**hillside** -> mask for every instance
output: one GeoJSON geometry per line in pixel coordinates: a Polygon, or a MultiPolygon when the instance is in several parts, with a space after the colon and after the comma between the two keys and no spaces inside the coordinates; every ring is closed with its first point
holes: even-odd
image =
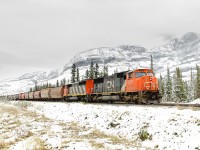
{"type": "Polygon", "coordinates": [[[150,68],[150,55],[153,55],[154,61],[154,69],[157,75],[166,73],[167,66],[169,66],[171,72],[173,72],[176,67],[180,67],[183,72],[183,76],[187,79],[190,74],[190,69],[195,67],[196,64],[200,64],[200,34],[190,32],[184,35],[180,38],[175,38],[170,41],[166,44],[162,46],[159,46],[149,50],[141,46],[128,45],[124,45],[113,48],[107,47],[96,48],[81,52],[74,56],[65,66],[60,69],[55,70],[48,72],[38,72],[28,73],[19,77],[15,79],[8,79],[0,81],[0,94],[5,94],[28,91],[30,87],[34,85],[36,81],[39,83],[44,83],[48,82],[54,84],[56,83],[56,80],[60,80],[65,77],[67,80],[70,79],[70,72],[72,64],[75,63],[79,68],[81,77],[84,77],[86,69],[88,69],[90,62],[98,63],[101,69],[105,63],[109,68],[109,73],[112,74],[115,70],[122,71],[130,69],[143,68],[150,68]]]}

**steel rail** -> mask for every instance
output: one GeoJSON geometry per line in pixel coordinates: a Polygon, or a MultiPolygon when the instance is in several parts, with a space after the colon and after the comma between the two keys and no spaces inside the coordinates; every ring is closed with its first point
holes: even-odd
{"type": "Polygon", "coordinates": [[[137,104],[133,103],[121,102],[111,102],[113,103],[109,102],[92,102],[76,101],[71,101],[55,100],[46,101],[44,100],[32,100],[28,99],[30,100],[10,100],[13,101],[25,101],[40,102],[47,102],[51,103],[56,102],[71,103],[75,102],[78,103],[92,104],[99,105],[97,104],[113,105],[120,105],[135,106],[150,106],[154,107],[153,106],[174,107],[191,107],[200,108],[200,104],[196,104],[184,103],[166,103],[166,102],[147,104],[137,104]]]}

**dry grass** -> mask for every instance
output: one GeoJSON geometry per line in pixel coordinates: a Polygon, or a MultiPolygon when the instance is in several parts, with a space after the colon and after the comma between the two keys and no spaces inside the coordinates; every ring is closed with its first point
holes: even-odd
{"type": "Polygon", "coordinates": [[[176,106],[178,110],[183,110],[187,108],[183,106],[176,106]]]}
{"type": "Polygon", "coordinates": [[[1,114],[5,113],[16,116],[17,114],[18,116],[19,112],[17,109],[18,108],[12,107],[1,106],[0,112],[1,114]]]}
{"type": "Polygon", "coordinates": [[[7,130],[3,125],[3,132],[5,129],[5,135],[11,130],[22,131],[22,135],[12,141],[12,143],[4,143],[8,141],[8,140],[0,142],[0,149],[7,149],[11,147],[15,144],[26,141],[25,149],[31,149],[34,145],[34,150],[57,149],[50,144],[46,145],[42,138],[47,136],[51,138],[58,137],[58,135],[61,135],[61,148],[66,148],[71,141],[77,142],[81,142],[85,141],[90,143],[94,148],[99,149],[105,149],[105,143],[108,143],[108,145],[123,145],[129,147],[140,147],[139,142],[137,141],[130,140],[113,135],[106,134],[97,129],[93,130],[90,128],[80,126],[74,122],[68,123],[49,119],[43,115],[37,114],[37,111],[31,112],[23,108],[27,108],[29,104],[24,104],[20,102],[18,105],[20,107],[11,106],[0,109],[0,113],[4,115],[3,119],[9,120],[14,120],[14,121],[5,121],[8,128],[7,130]],[[51,129],[51,125],[57,125],[63,128],[55,132],[51,129]],[[40,138],[36,138],[35,136],[36,135],[40,138]],[[8,119],[6,117],[4,116],[8,116],[8,119]],[[17,118],[15,120],[13,118],[17,118]]]}
{"type": "Polygon", "coordinates": [[[122,144],[131,145],[136,142],[134,141],[129,141],[128,139],[117,137],[119,136],[109,135],[104,133],[96,129],[97,130],[95,130],[89,134],[90,137],[103,139],[107,139],[111,141],[113,145],[114,144],[122,144]]]}
{"type": "Polygon", "coordinates": [[[45,146],[45,142],[40,139],[35,139],[36,143],[36,148],[35,146],[34,150],[47,150],[47,148],[45,146]]]}
{"type": "Polygon", "coordinates": [[[25,114],[26,116],[35,118],[39,116],[38,115],[35,111],[33,112],[26,112],[25,114]]]}
{"type": "Polygon", "coordinates": [[[40,150],[47,150],[45,142],[41,140],[42,139],[35,137],[31,137],[33,138],[30,138],[27,140],[25,146],[24,144],[24,149],[29,150],[29,149],[40,150]]]}
{"type": "Polygon", "coordinates": [[[27,131],[29,132],[23,137],[26,138],[30,137],[34,135],[31,131],[27,131]]]}
{"type": "Polygon", "coordinates": [[[177,105],[176,108],[179,110],[190,109],[194,111],[200,111],[200,108],[199,107],[195,107],[191,106],[190,107],[182,106],[177,105]]]}
{"type": "Polygon", "coordinates": [[[15,105],[23,109],[27,109],[28,107],[32,106],[32,103],[31,102],[23,101],[17,101],[19,102],[15,103],[15,105]]]}
{"type": "Polygon", "coordinates": [[[35,112],[31,112],[24,108],[26,108],[30,106],[30,104],[29,103],[19,102],[14,106],[12,105],[2,104],[0,108],[1,117],[0,118],[0,123],[2,127],[0,130],[0,150],[7,149],[11,148],[14,144],[16,145],[17,143],[26,141],[29,142],[24,145],[25,149],[33,149],[30,147],[34,147],[34,150],[44,150],[48,149],[45,146],[45,142],[38,138],[35,138],[34,135],[42,135],[47,134],[48,129],[46,128],[50,128],[51,120],[47,118],[43,115],[40,115],[35,112]],[[17,136],[17,138],[13,138],[11,132],[12,130],[17,136]],[[41,131],[47,131],[45,132],[41,133],[43,132],[41,131]],[[1,140],[1,136],[2,138],[4,140],[1,140]],[[36,128],[39,127],[39,130],[36,128]],[[31,141],[28,140],[32,139],[31,140],[31,141]]]}
{"type": "Polygon", "coordinates": [[[91,141],[90,143],[92,147],[94,147],[98,149],[105,149],[104,143],[94,142],[96,141],[91,141]]]}
{"type": "Polygon", "coordinates": [[[4,149],[8,147],[8,145],[5,141],[1,139],[0,142],[0,149],[4,149]]]}
{"type": "Polygon", "coordinates": [[[191,110],[196,111],[200,111],[200,108],[198,107],[190,107],[191,110]]]}

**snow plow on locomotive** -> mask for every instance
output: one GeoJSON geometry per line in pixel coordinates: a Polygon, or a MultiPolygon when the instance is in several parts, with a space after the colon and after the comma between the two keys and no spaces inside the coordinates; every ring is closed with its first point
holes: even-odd
{"type": "Polygon", "coordinates": [[[118,102],[138,103],[142,103],[146,104],[149,103],[160,102],[161,97],[159,93],[158,80],[154,75],[152,69],[138,69],[134,71],[128,71],[112,74],[114,75],[93,79],[86,79],[86,80],[58,87],[43,89],[39,91],[25,93],[21,93],[14,96],[15,99],[24,100],[54,100],[75,101],[98,102],[115,102],[120,101],[118,102]],[[22,96],[27,95],[29,96],[22,96]]]}

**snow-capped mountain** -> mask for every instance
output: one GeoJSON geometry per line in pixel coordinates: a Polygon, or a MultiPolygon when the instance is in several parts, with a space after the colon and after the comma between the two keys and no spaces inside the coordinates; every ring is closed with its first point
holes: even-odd
{"type": "Polygon", "coordinates": [[[21,76],[15,79],[8,79],[0,81],[0,94],[6,94],[18,92],[22,92],[26,91],[36,83],[36,82],[41,83],[45,83],[49,80],[59,77],[59,70],[52,70],[54,71],[46,72],[41,72],[43,71],[38,72],[28,73],[21,76]]]}
{"type": "Polygon", "coordinates": [[[70,79],[70,73],[72,64],[75,63],[78,67],[80,71],[80,75],[84,77],[86,69],[88,69],[91,62],[92,61],[99,64],[101,70],[105,64],[109,69],[109,74],[111,74],[115,71],[122,71],[130,69],[145,68],[150,68],[150,55],[154,56],[153,57],[154,63],[154,69],[157,75],[161,73],[165,75],[167,67],[169,67],[172,73],[176,67],[180,67],[185,77],[189,77],[191,67],[194,68],[196,64],[200,64],[200,35],[192,32],[184,35],[180,38],[173,39],[166,44],[162,46],[156,47],[152,49],[148,50],[142,46],[124,45],[113,48],[105,47],[92,49],[79,53],[72,58],[70,62],[69,62],[61,69],[48,72],[38,72],[30,73],[20,76],[19,78],[0,81],[0,94],[6,94],[27,91],[37,80],[38,84],[48,82],[54,84],[56,83],[56,80],[60,80],[65,77],[67,80],[70,79]]]}
{"type": "Polygon", "coordinates": [[[148,50],[143,47],[139,46],[123,45],[115,48],[106,48],[108,47],[101,48],[97,48],[89,50],[82,52],[75,56],[74,57],[69,63],[65,65],[63,71],[65,71],[71,68],[71,65],[74,63],[80,68],[88,67],[92,60],[94,63],[98,63],[100,66],[104,65],[104,64],[109,66],[109,69],[113,70],[111,72],[115,69],[124,70],[124,69],[140,67],[145,67],[146,60],[147,61],[149,61],[149,54],[148,50]]]}
{"type": "Polygon", "coordinates": [[[200,35],[195,33],[190,32],[182,36],[180,39],[176,38],[172,40],[168,43],[166,45],[154,48],[149,51],[153,56],[154,58],[155,64],[154,64],[156,72],[159,73],[166,72],[167,66],[169,67],[171,72],[175,72],[173,71],[177,68],[175,67],[179,67],[183,73],[183,76],[188,77],[191,68],[195,69],[195,66],[200,64],[200,35]]]}

